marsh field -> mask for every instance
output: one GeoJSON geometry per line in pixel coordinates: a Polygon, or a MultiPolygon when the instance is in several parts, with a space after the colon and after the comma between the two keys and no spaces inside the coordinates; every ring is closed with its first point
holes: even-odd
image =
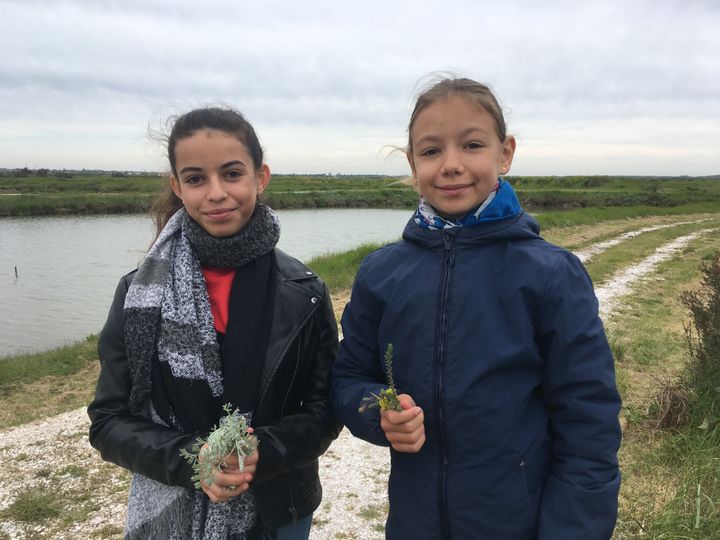
{"type": "MultiPolygon", "coordinates": [[[[720,250],[720,178],[510,177],[525,207],[543,212],[538,216],[545,238],[578,254],[594,281],[602,315],[615,358],[618,384],[623,400],[621,419],[623,442],[619,455],[623,476],[615,539],[720,539],[720,357],[716,354],[704,359],[704,372],[697,372],[698,337],[687,299],[692,293],[711,310],[705,322],[718,344],[720,312],[720,264],[713,265],[720,250]]],[[[0,538],[120,538],[130,474],[101,460],[86,442],[87,422],[83,407],[91,399],[98,370],[95,335],[77,344],[44,353],[6,358],[0,365],[0,538]]],[[[382,539],[386,508],[387,450],[353,440],[345,431],[320,461],[326,495],[314,518],[312,539],[382,539]],[[342,481],[336,481],[337,470],[342,472],[342,481]]],[[[136,211],[145,211],[160,178],[117,178],[103,177],[60,179],[46,178],[0,178],[0,215],[131,211],[114,206],[114,201],[137,201],[136,211]]],[[[364,207],[413,206],[415,193],[395,178],[275,176],[266,196],[270,204],[281,208],[331,206],[364,207]]],[[[356,266],[374,246],[364,246],[353,251],[316,258],[308,263],[330,285],[338,318],[347,300],[356,266]]]]}
{"type": "MultiPolygon", "coordinates": [[[[529,209],[646,206],[658,208],[694,204],[711,208],[713,203],[720,203],[720,177],[620,177],[598,176],[544,177],[510,177],[506,179],[514,186],[523,205],[529,209]]],[[[0,217],[29,215],[129,213],[147,211],[153,198],[166,183],[162,176],[115,176],[109,175],[80,175],[65,179],[53,176],[31,177],[0,177],[0,217]]],[[[360,175],[350,176],[274,175],[263,197],[272,208],[377,207],[386,208],[413,207],[417,196],[412,188],[400,182],[401,178],[393,177],[360,175]]]]}

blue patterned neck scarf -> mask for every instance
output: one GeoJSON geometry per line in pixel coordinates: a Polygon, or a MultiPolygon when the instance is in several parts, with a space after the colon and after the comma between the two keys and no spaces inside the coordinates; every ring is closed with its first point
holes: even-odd
{"type": "Polygon", "coordinates": [[[432,230],[440,230],[458,227],[466,227],[473,226],[479,223],[495,221],[514,215],[522,211],[510,185],[499,179],[495,188],[484,202],[476,208],[462,217],[455,219],[442,217],[437,212],[422,196],[420,200],[419,205],[414,217],[415,223],[422,228],[432,230]]]}

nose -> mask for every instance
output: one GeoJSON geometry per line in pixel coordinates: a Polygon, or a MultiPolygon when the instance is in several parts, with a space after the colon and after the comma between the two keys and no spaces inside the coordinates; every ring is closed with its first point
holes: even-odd
{"type": "Polygon", "coordinates": [[[211,201],[220,201],[224,199],[227,195],[224,185],[220,178],[216,176],[213,176],[209,178],[207,195],[207,199],[211,201]]]}
{"type": "Polygon", "coordinates": [[[444,160],[441,169],[441,174],[444,176],[452,176],[460,174],[464,171],[464,165],[460,153],[455,149],[447,149],[444,154],[444,160]]]}

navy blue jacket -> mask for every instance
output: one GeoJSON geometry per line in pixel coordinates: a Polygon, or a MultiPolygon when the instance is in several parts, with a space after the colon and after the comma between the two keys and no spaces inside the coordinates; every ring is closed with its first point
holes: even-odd
{"type": "MultiPolygon", "coordinates": [[[[424,411],[427,440],[418,454],[391,452],[390,505],[386,534],[388,539],[548,539],[609,539],[615,525],[620,475],[616,456],[621,437],[618,419],[620,400],[615,384],[614,367],[589,276],[576,256],[539,238],[539,225],[523,212],[493,222],[442,231],[422,229],[410,220],[400,241],[371,253],[361,266],[341,322],[344,336],[332,373],[333,410],[354,435],[377,445],[390,445],[380,427],[377,409],[359,413],[360,400],[384,387],[383,355],[389,342],[394,346],[393,371],[398,392],[409,394],[424,411]]],[[[510,185],[503,182],[499,204],[511,199],[519,209],[510,185]]]]}

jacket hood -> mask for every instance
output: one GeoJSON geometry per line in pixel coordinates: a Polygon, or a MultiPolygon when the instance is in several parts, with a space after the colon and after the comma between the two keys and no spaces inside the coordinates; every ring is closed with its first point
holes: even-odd
{"type": "Polygon", "coordinates": [[[490,214],[491,218],[471,226],[450,228],[442,230],[425,229],[416,224],[414,215],[406,225],[402,236],[404,240],[422,245],[429,248],[435,248],[444,246],[444,235],[454,236],[458,244],[467,244],[491,242],[501,240],[511,240],[534,239],[539,238],[540,227],[536,220],[522,209],[515,193],[510,184],[505,181],[501,181],[497,196],[493,200],[482,215],[490,214]]]}

